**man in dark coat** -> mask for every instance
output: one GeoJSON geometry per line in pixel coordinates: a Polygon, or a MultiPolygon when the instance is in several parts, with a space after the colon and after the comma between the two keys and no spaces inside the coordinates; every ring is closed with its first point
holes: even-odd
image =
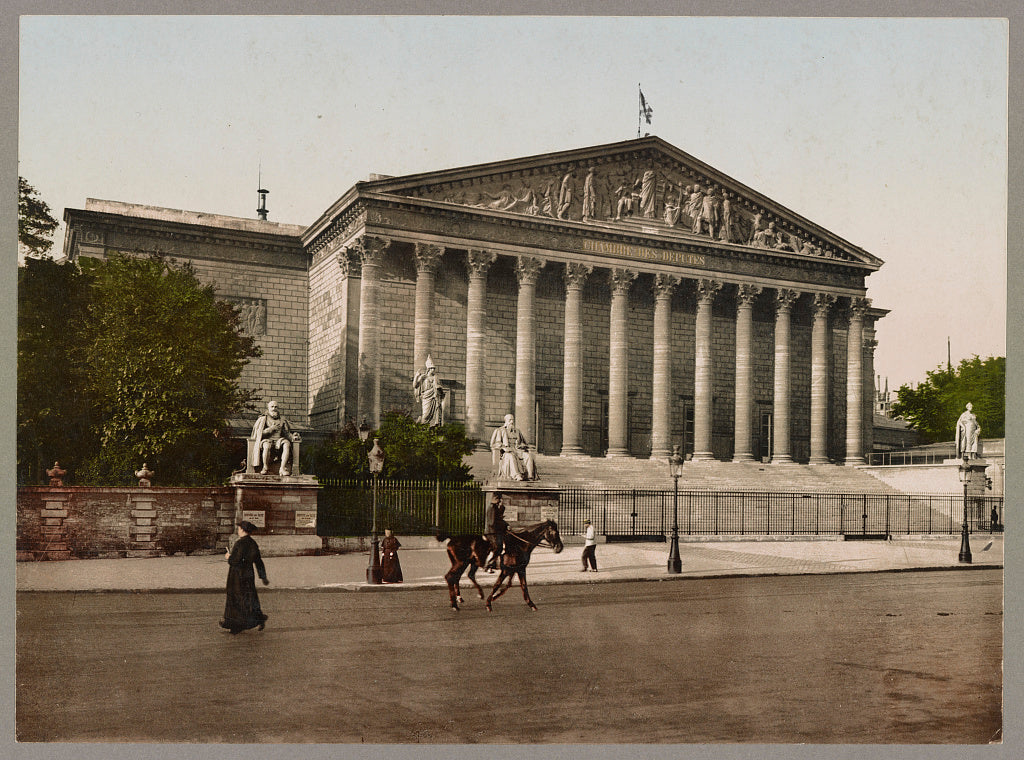
{"type": "Polygon", "coordinates": [[[487,509],[485,521],[485,536],[492,546],[492,555],[486,567],[489,573],[495,570],[500,557],[503,551],[505,535],[508,525],[504,518],[505,509],[500,492],[495,492],[487,509]]]}
{"type": "Polygon", "coordinates": [[[257,628],[262,631],[267,617],[261,610],[255,584],[255,575],[257,573],[265,586],[269,583],[258,545],[250,534],[255,531],[255,526],[247,521],[241,521],[237,527],[238,538],[226,555],[229,566],[226,590],[226,600],[224,616],[219,625],[234,634],[250,629],[257,628]]]}

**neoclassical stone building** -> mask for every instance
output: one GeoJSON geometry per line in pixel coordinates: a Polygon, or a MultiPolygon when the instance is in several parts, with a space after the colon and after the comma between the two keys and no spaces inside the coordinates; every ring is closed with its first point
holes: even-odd
{"type": "Polygon", "coordinates": [[[158,251],[192,263],[199,275],[242,309],[243,324],[259,341],[264,355],[247,368],[243,382],[278,400],[288,416],[311,432],[337,429],[348,419],[376,424],[389,408],[413,410],[412,377],[430,356],[449,392],[447,416],[483,442],[509,411],[541,453],[571,456],[664,457],[678,444],[699,459],[861,464],[872,443],[874,324],[888,312],[870,306],[865,282],[881,260],[654,136],[611,144],[403,177],[376,177],[357,183],[308,227],[89,199],[84,210],[67,209],[66,256],[103,256],[114,250],[158,251]]]}

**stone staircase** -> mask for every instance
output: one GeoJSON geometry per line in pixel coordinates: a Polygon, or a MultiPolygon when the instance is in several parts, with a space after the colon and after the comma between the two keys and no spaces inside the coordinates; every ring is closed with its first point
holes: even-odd
{"type": "MultiPolygon", "coordinates": [[[[686,461],[679,483],[680,490],[697,491],[736,491],[815,492],[883,494],[901,492],[859,468],[834,465],[774,465],[755,462],[739,463],[713,461],[686,461]]],[[[536,459],[540,481],[566,487],[583,487],[599,489],[670,489],[674,486],[666,461],[630,458],[566,457],[537,454],[536,459]]],[[[475,478],[482,481],[492,477],[491,452],[475,452],[465,460],[475,478]]]]}

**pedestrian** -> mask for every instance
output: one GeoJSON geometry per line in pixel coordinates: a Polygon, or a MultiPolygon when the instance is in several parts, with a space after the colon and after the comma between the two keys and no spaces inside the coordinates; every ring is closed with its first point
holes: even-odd
{"type": "Polygon", "coordinates": [[[255,530],[255,526],[247,521],[242,521],[237,524],[238,538],[226,554],[229,567],[226,590],[226,601],[223,619],[219,625],[234,634],[253,628],[263,630],[267,615],[262,612],[255,585],[255,575],[257,573],[265,586],[269,583],[258,545],[251,535],[255,530]]]}
{"type": "Polygon", "coordinates": [[[385,536],[381,544],[381,552],[380,571],[382,583],[401,583],[403,578],[400,561],[396,552],[401,545],[390,529],[385,529],[385,536]]]}
{"type": "Polygon", "coordinates": [[[596,543],[594,527],[589,519],[584,519],[585,533],[584,531],[585,542],[584,549],[581,557],[583,565],[581,572],[587,572],[589,563],[589,568],[594,572],[598,572],[596,560],[596,543]]]}

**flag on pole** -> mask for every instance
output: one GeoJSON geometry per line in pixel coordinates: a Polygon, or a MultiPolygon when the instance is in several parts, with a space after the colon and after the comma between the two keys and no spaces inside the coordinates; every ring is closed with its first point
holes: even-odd
{"type": "Polygon", "coordinates": [[[652,124],[653,109],[647,101],[641,89],[639,92],[640,109],[641,113],[647,124],[652,124]]]}

